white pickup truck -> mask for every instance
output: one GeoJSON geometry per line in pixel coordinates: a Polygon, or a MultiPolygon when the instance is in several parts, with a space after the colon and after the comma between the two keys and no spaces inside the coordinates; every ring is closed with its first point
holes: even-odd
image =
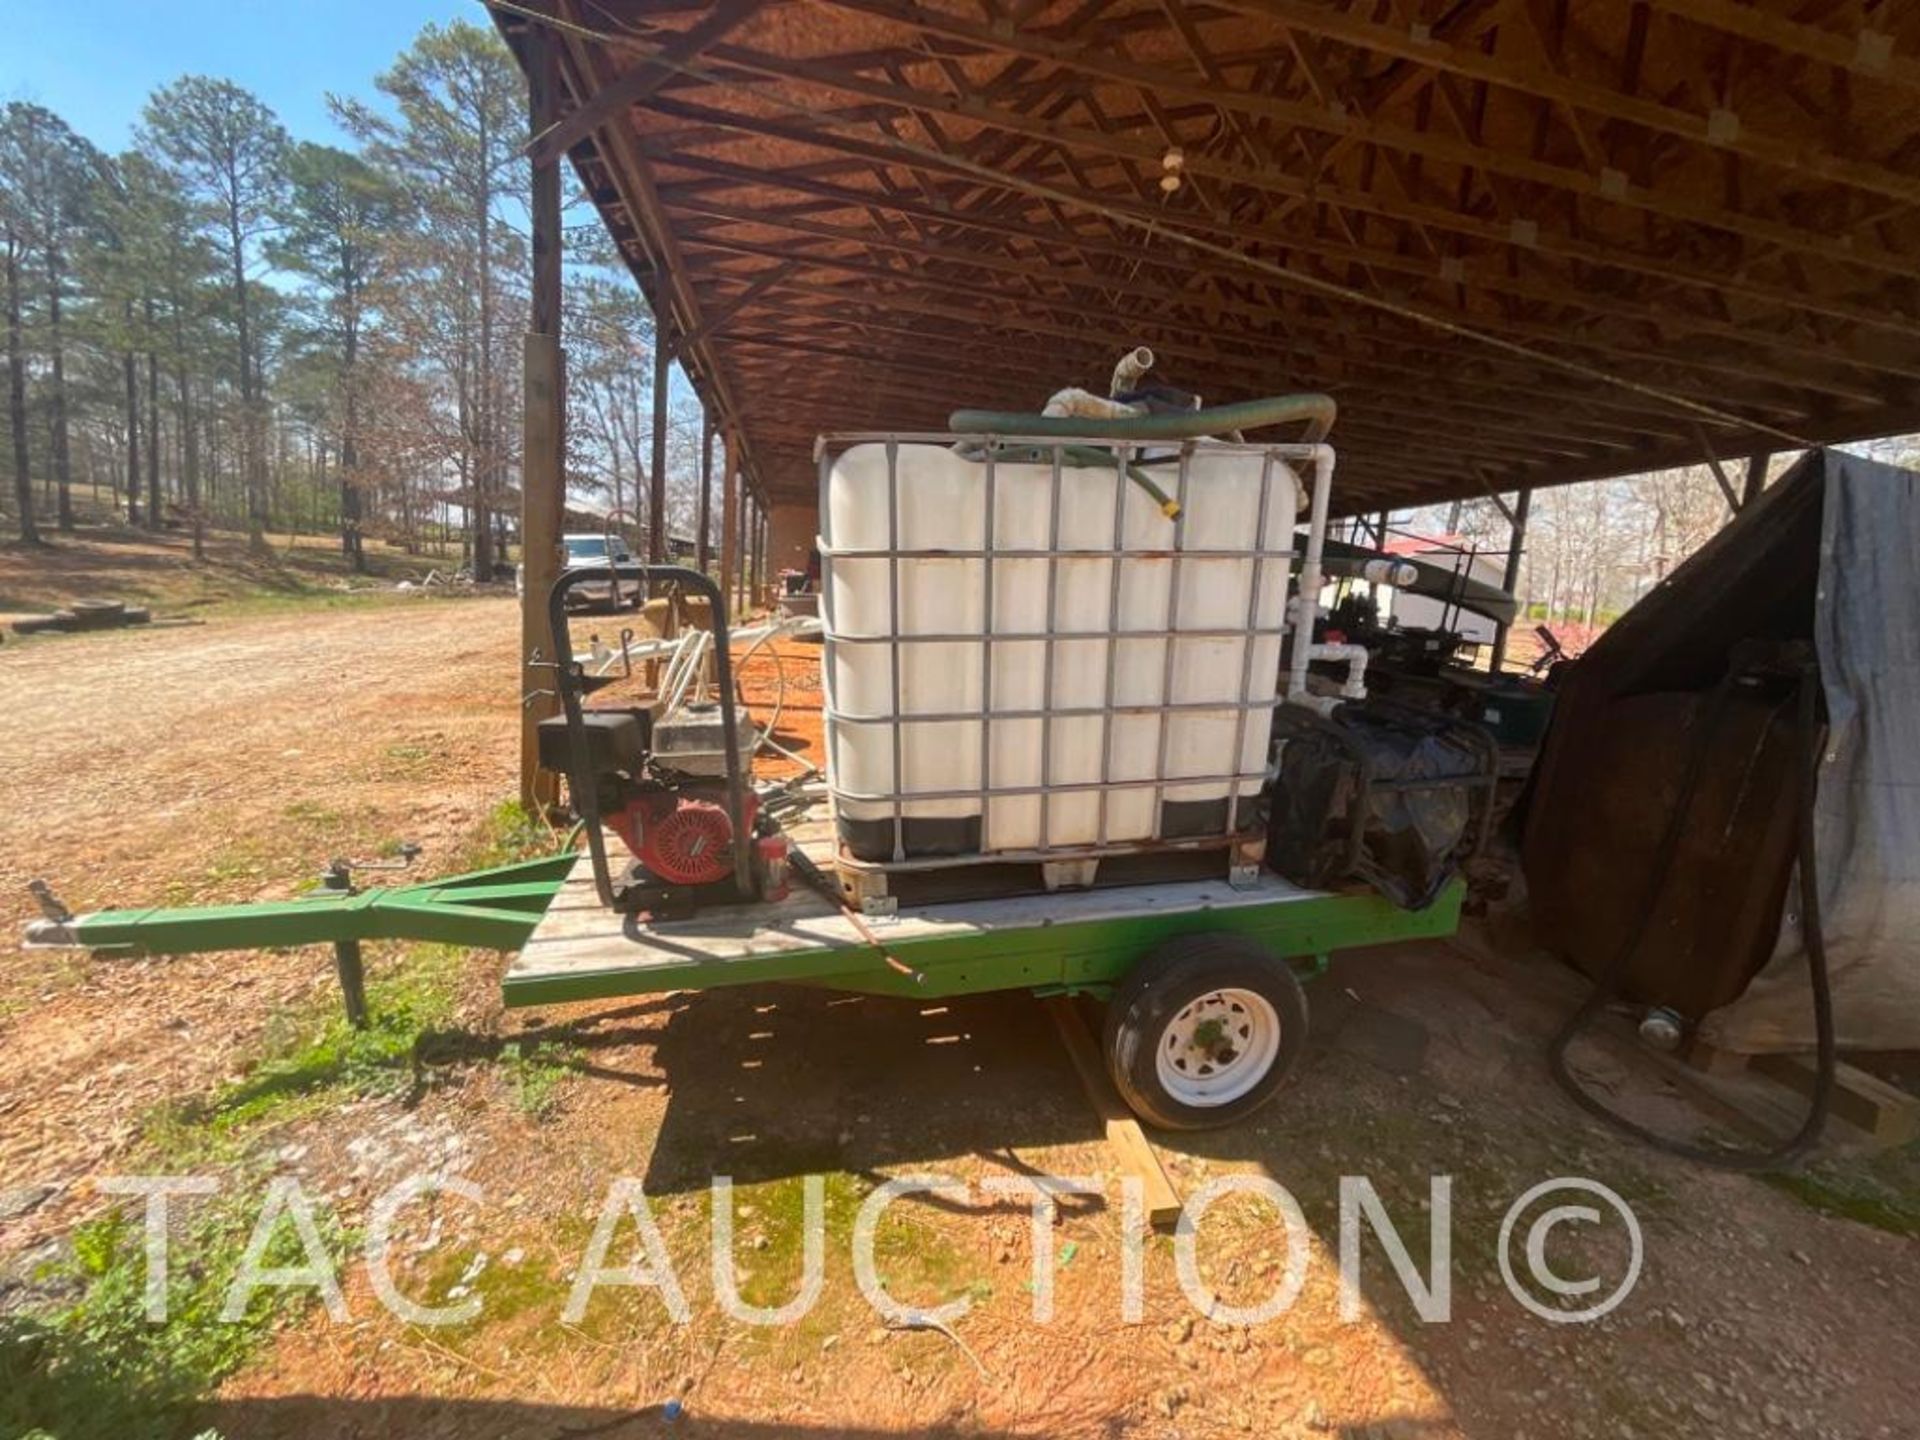
{"type": "MultiPolygon", "coordinates": [[[[640,567],[624,539],[595,532],[583,532],[563,535],[562,574],[574,569],[606,567],[610,562],[616,571],[616,579],[586,581],[573,588],[567,596],[571,607],[637,608],[644,598],[640,567]]],[[[524,590],[524,568],[516,568],[516,592],[524,590]]]]}

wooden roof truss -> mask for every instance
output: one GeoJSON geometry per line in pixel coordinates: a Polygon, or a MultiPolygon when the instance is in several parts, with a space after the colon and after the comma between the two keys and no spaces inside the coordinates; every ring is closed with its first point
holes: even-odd
{"type": "Polygon", "coordinates": [[[705,397],[740,427],[757,484],[774,495],[812,493],[811,440],[821,430],[937,428],[956,404],[1032,409],[1069,382],[1100,388],[1121,348],[1151,344],[1163,379],[1220,400],[1319,389],[1339,398],[1340,502],[1345,511],[1498,491],[1920,426],[1920,4],[1853,0],[879,0],[516,0],[495,10],[510,41],[538,23],[564,36],[562,79],[574,109],[540,144],[569,154],[705,397]]]}

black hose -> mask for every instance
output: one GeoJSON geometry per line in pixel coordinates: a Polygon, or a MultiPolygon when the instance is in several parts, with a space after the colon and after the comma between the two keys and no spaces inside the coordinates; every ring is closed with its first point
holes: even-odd
{"type": "Polygon", "coordinates": [[[1548,1047],[1548,1062],[1555,1081],[1582,1110],[1668,1154],[1728,1170],[1754,1172],[1783,1168],[1804,1155],[1817,1142],[1827,1120],[1837,1063],[1829,972],[1818,889],[1814,827],[1819,763],[1825,740],[1818,713],[1818,669],[1810,663],[1800,675],[1798,718],[1805,749],[1798,796],[1798,856],[1803,943],[1807,956],[1816,1034],[1817,1073],[1807,1115],[1794,1135],[1763,1151],[1742,1151],[1691,1145],[1662,1134],[1614,1110],[1581,1086],[1568,1067],[1566,1055],[1573,1040],[1618,994],[1664,890],[1712,739],[1735,679],[1731,674],[1716,691],[1715,701],[1694,740],[1677,801],[1658,848],[1646,896],[1627,938],[1583,1005],[1571,1015],[1548,1047]]]}

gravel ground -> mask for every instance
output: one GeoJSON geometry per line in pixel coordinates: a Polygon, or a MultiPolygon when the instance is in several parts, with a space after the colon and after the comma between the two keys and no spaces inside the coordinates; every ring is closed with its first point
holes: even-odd
{"type": "MultiPolygon", "coordinates": [[[[1297,1194],[1313,1232],[1307,1288],[1291,1314],[1251,1328],[1197,1321],[1174,1287],[1166,1242],[1154,1243],[1144,1324],[1116,1320],[1117,1237],[1111,1211],[1068,1212],[1060,1230],[1059,1315],[1048,1327],[1027,1322],[1027,1219],[1018,1204],[921,1210],[927,1245],[978,1298],[958,1330],[985,1365],[983,1376],[944,1339],[879,1327],[835,1267],[821,1329],[775,1336],[727,1323],[691,1263],[692,1325],[667,1333],[640,1298],[633,1327],[565,1328],[539,1303],[437,1341],[379,1319],[355,1270],[351,1326],[312,1313],[227,1384],[207,1420],[229,1436],[656,1434],[662,1398],[682,1398],[699,1433],[748,1437],[922,1433],[1073,1436],[1532,1437],[1913,1436],[1920,1390],[1906,1353],[1920,1325],[1920,1249],[1911,1240],[1811,1210],[1755,1179],[1701,1171],[1597,1132],[1545,1083],[1540,1047],[1580,987],[1568,975],[1423,945],[1343,958],[1314,988],[1312,1053],[1279,1103],[1245,1126],[1162,1141],[1186,1191],[1219,1174],[1267,1173],[1297,1194]],[[1617,1311],[1591,1326],[1551,1325],[1520,1308],[1498,1278],[1493,1231],[1513,1198],[1542,1179],[1593,1176],[1619,1189],[1645,1226],[1645,1272],[1617,1311]],[[1417,1235],[1430,1176],[1451,1175],[1456,1203],[1453,1321],[1417,1320],[1368,1238],[1367,1306],[1351,1323],[1338,1315],[1333,1209],[1343,1174],[1373,1178],[1403,1233],[1417,1235]]],[[[450,861],[512,784],[514,626],[509,601],[399,603],[4,648],[0,681],[12,722],[0,751],[15,788],[0,820],[0,935],[29,918],[25,879],[46,873],[75,907],[284,894],[330,855],[418,838],[429,870],[450,861]]],[[[1111,1174],[1112,1158],[1047,1025],[1021,995],[928,1006],[772,990],[647,999],[542,1015],[481,1015],[479,1029],[507,1037],[566,1022],[572,1055],[554,1112],[535,1119],[516,1106],[505,1070],[457,1061],[418,1104],[373,1096],[292,1124],[278,1158],[358,1222],[375,1182],[419,1151],[482,1183],[498,1204],[474,1216],[451,1206],[445,1240],[419,1241],[422,1269],[526,1264],[557,1297],[610,1174],[643,1176],[676,1253],[699,1253],[704,1176],[729,1166],[745,1185],[822,1171],[859,1185],[899,1172],[1111,1174]]],[[[0,1258],[53,1236],[87,1207],[150,1107],[237,1074],[276,1011],[333,985],[323,955],[259,953],[137,962],[92,961],[0,951],[0,1258]]],[[[1209,1276],[1245,1304],[1272,1287],[1278,1237],[1260,1215],[1224,1204],[1206,1226],[1209,1276]]],[[[1572,1230],[1550,1252],[1567,1277],[1618,1274],[1622,1237],[1572,1230]]],[[[819,703],[798,664],[781,733],[805,744],[819,703]]],[[[1591,1077],[1617,1094],[1638,1084],[1617,1057],[1592,1055],[1591,1077]]],[[[1643,1096],[1670,1129],[1688,1123],[1679,1095],[1643,1096]]]]}

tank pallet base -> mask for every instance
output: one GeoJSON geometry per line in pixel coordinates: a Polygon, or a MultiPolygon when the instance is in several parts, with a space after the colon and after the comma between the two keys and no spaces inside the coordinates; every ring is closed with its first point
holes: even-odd
{"type": "Polygon", "coordinates": [[[1101,885],[1147,883],[1169,879],[1210,879],[1219,877],[1223,854],[1229,886],[1243,889],[1258,883],[1266,848],[1264,834],[1220,837],[1111,848],[1096,854],[989,854],[942,859],[924,858],[901,863],[860,861],[840,850],[832,864],[845,902],[864,915],[882,917],[897,914],[900,904],[930,900],[953,901],[1091,889],[1101,885]]]}

